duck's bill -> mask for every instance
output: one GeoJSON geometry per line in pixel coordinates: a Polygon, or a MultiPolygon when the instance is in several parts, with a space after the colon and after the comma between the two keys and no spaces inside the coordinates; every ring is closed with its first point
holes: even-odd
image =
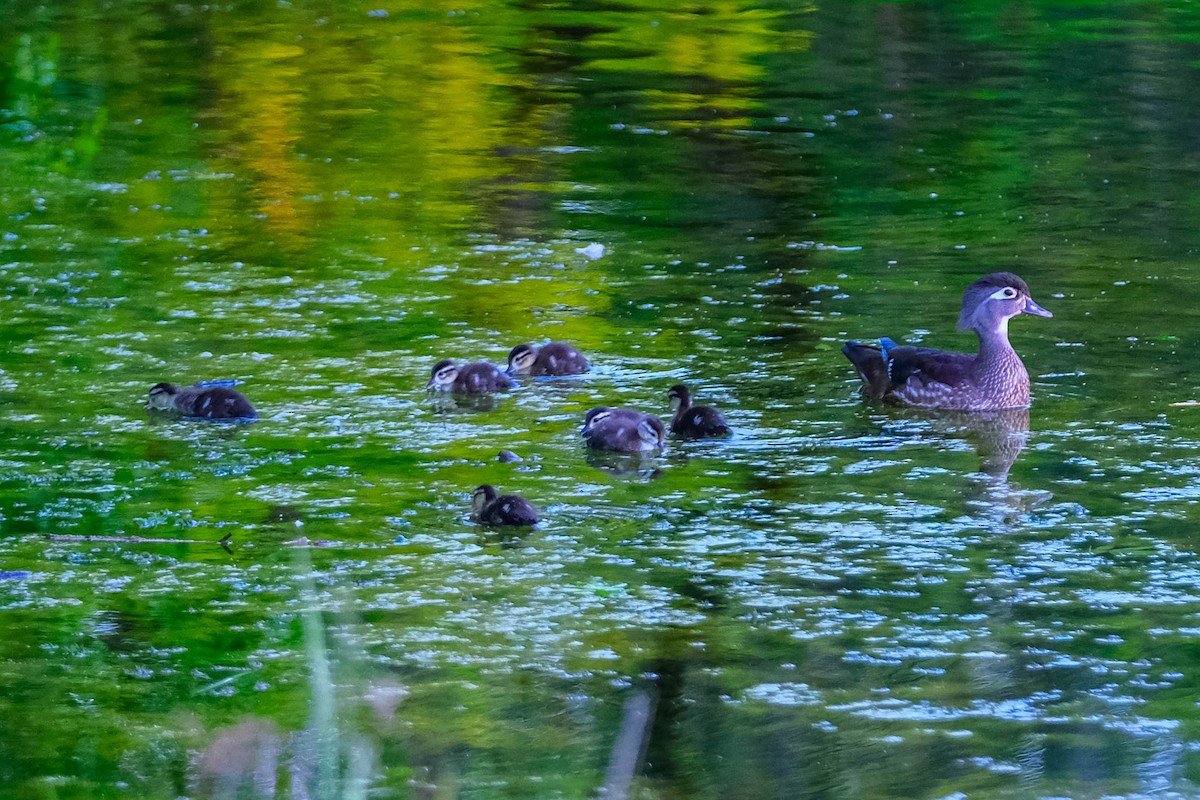
{"type": "Polygon", "coordinates": [[[1023,312],[1025,313],[1048,318],[1053,317],[1053,313],[1038,304],[1032,298],[1028,298],[1023,312]]]}

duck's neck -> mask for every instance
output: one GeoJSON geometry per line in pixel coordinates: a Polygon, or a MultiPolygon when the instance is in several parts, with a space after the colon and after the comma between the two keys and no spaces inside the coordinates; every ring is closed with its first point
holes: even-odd
{"type": "Polygon", "coordinates": [[[1022,363],[1008,339],[1008,318],[999,321],[996,326],[987,328],[975,328],[980,340],[980,347],[975,363],[976,372],[988,372],[999,368],[1003,368],[1014,363],[1018,364],[1022,363]]]}
{"type": "Polygon", "coordinates": [[[180,388],[172,397],[173,404],[176,410],[185,415],[195,415],[196,391],[190,387],[186,388],[180,388]]]}
{"type": "Polygon", "coordinates": [[[680,420],[692,406],[692,402],[690,397],[678,397],[678,405],[673,416],[673,422],[680,420]]]}

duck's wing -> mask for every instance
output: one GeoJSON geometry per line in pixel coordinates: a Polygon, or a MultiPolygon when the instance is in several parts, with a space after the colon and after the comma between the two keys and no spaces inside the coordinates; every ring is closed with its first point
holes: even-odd
{"type": "Polygon", "coordinates": [[[551,343],[539,349],[533,370],[534,374],[554,376],[577,374],[587,372],[589,367],[587,359],[575,348],[561,343],[551,343]]]}
{"type": "Polygon", "coordinates": [[[966,381],[975,357],[964,353],[928,348],[896,345],[891,339],[881,339],[881,347],[847,341],[842,351],[855,367],[864,384],[863,393],[872,399],[881,399],[906,386],[912,379],[920,387],[938,384],[953,388],[966,381]]]}
{"type": "Polygon", "coordinates": [[[518,525],[532,525],[538,523],[538,514],[536,508],[526,500],[518,495],[502,495],[488,508],[493,512],[493,516],[499,524],[518,525]]]}
{"type": "Polygon", "coordinates": [[[481,362],[466,365],[461,369],[457,380],[463,388],[464,393],[473,394],[481,394],[494,391],[502,391],[510,389],[514,385],[512,380],[491,363],[481,362]]]}
{"type": "Polygon", "coordinates": [[[924,385],[939,383],[952,388],[967,381],[975,357],[961,352],[945,351],[932,348],[897,346],[881,352],[881,356],[886,358],[888,374],[893,387],[903,386],[914,378],[924,385]]]}
{"type": "Polygon", "coordinates": [[[855,367],[863,383],[863,393],[869,398],[879,400],[891,390],[892,385],[888,370],[888,364],[881,348],[850,341],[844,344],[842,351],[855,367]]]}
{"type": "Polygon", "coordinates": [[[220,386],[208,386],[199,385],[182,390],[177,396],[176,405],[185,416],[214,420],[223,419],[252,419],[257,417],[257,413],[250,401],[243,395],[235,390],[220,386]]]}
{"type": "Polygon", "coordinates": [[[707,406],[694,406],[681,413],[672,421],[671,430],[677,435],[694,438],[727,436],[731,434],[731,430],[722,414],[714,408],[707,406]]]}

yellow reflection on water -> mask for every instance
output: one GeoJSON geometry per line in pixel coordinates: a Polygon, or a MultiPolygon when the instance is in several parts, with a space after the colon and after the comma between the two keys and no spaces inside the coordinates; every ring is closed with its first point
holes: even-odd
{"type": "Polygon", "coordinates": [[[301,136],[303,122],[301,111],[304,100],[303,87],[306,83],[301,59],[306,55],[302,47],[263,39],[255,47],[238,47],[236,57],[217,62],[216,68],[227,67],[227,72],[220,77],[225,88],[220,101],[227,107],[223,116],[232,129],[227,149],[229,157],[243,163],[253,174],[253,193],[256,209],[267,221],[270,229],[281,234],[293,234],[306,229],[308,212],[301,199],[312,188],[298,161],[295,145],[301,136]]]}

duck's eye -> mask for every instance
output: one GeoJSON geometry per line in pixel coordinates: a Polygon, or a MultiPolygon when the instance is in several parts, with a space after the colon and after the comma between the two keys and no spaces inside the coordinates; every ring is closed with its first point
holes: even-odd
{"type": "Polygon", "coordinates": [[[1007,299],[1011,299],[1016,297],[1017,293],[1015,289],[1011,287],[1006,287],[1003,292],[1003,296],[1007,299]]]}

